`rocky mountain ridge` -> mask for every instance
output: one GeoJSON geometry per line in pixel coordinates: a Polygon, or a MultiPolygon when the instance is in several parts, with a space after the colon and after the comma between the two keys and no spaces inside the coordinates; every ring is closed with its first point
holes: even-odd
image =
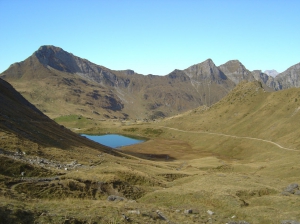
{"type": "Polygon", "coordinates": [[[249,72],[242,63],[237,60],[230,61],[217,67],[210,58],[201,63],[193,65],[183,70],[176,69],[167,75],[163,76],[137,74],[132,70],[123,70],[117,71],[98,65],[69,53],[58,47],[52,46],[42,46],[23,62],[13,64],[4,72],[0,76],[9,82],[30,101],[50,117],[55,117],[70,114],[81,114],[85,116],[101,118],[129,118],[142,119],[149,118],[153,119],[177,114],[204,105],[209,106],[217,102],[239,83],[243,81],[261,81],[267,90],[278,90],[293,87],[298,87],[299,65],[291,68],[274,78],[260,71],[249,72]],[[43,91],[39,90],[43,86],[43,91]]]}

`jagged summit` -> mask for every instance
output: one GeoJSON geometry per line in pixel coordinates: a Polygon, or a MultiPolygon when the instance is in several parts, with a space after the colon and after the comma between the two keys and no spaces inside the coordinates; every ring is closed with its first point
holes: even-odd
{"type": "Polygon", "coordinates": [[[85,59],[80,58],[66,51],[59,47],[57,47],[50,45],[44,45],[46,46],[41,46],[34,54],[38,59],[44,66],[49,66],[60,71],[62,71],[72,73],[87,73],[95,70],[95,68],[92,68],[96,65],[85,59]]]}
{"type": "Polygon", "coordinates": [[[193,65],[184,70],[185,74],[196,81],[200,81],[199,82],[206,80],[204,81],[213,81],[220,82],[223,80],[227,80],[227,78],[222,71],[219,70],[219,69],[214,63],[211,59],[208,59],[203,62],[193,65]]]}
{"type": "Polygon", "coordinates": [[[244,65],[239,61],[237,60],[231,60],[222,65],[219,66],[219,69],[232,81],[236,84],[240,83],[240,82],[245,80],[249,81],[253,81],[255,80],[253,76],[250,71],[246,69],[244,65]]]}

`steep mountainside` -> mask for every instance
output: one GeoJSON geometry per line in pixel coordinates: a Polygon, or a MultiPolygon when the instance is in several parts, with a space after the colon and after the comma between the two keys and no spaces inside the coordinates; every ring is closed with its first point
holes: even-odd
{"type": "Polygon", "coordinates": [[[108,147],[102,146],[86,139],[59,125],[45,115],[34,106],[31,104],[8,83],[0,78],[0,106],[1,104],[0,113],[0,133],[6,133],[1,135],[1,141],[0,148],[5,149],[9,144],[12,148],[17,147],[25,147],[27,152],[34,154],[41,153],[41,150],[46,147],[56,147],[72,151],[73,148],[91,147],[103,151],[111,151],[108,147]],[[7,144],[11,136],[15,136],[16,142],[14,142],[7,144]],[[19,146],[13,146],[17,142],[21,143],[19,146]],[[23,144],[26,140],[27,144],[23,144]]]}
{"type": "Polygon", "coordinates": [[[238,84],[243,81],[252,81],[256,80],[262,82],[264,86],[267,91],[274,91],[295,87],[299,87],[300,69],[300,63],[296,64],[285,71],[279,74],[274,70],[267,70],[265,73],[260,70],[255,70],[251,72],[245,68],[246,67],[237,60],[227,61],[225,64],[219,66],[219,69],[231,80],[236,84],[238,84]]]}
{"type": "Polygon", "coordinates": [[[283,89],[287,89],[293,87],[300,87],[300,63],[296,64],[297,65],[292,66],[285,71],[279,74],[275,77],[275,79],[277,82],[276,90],[283,89]]]}
{"type": "Polygon", "coordinates": [[[95,64],[75,56],[57,47],[51,46],[43,46],[31,56],[22,62],[11,65],[10,68],[1,74],[2,78],[8,81],[30,101],[50,117],[55,117],[72,113],[97,118],[124,118],[128,117],[137,119],[163,117],[182,112],[196,107],[200,105],[210,105],[216,102],[226,95],[235,85],[209,60],[191,67],[183,71],[175,70],[166,76],[144,75],[137,74],[131,70],[115,71],[95,64]]]}
{"type": "Polygon", "coordinates": [[[277,83],[274,79],[274,77],[270,76],[265,73],[264,73],[260,70],[255,70],[251,72],[253,73],[252,74],[254,78],[262,83],[264,87],[267,91],[274,91],[277,84],[277,83]]]}
{"type": "Polygon", "coordinates": [[[245,81],[245,80],[249,81],[253,81],[255,80],[252,73],[248,70],[247,70],[243,64],[242,64],[237,60],[231,60],[222,65],[219,66],[219,69],[231,80],[236,84],[240,83],[241,81],[245,81]]]}
{"type": "Polygon", "coordinates": [[[300,63],[297,64],[292,66],[285,71],[281,73],[278,74],[274,77],[265,73],[259,72],[259,73],[256,71],[252,72],[257,74],[256,75],[254,74],[257,80],[262,82],[267,86],[271,88],[276,91],[296,87],[298,88],[300,85],[300,63]]]}

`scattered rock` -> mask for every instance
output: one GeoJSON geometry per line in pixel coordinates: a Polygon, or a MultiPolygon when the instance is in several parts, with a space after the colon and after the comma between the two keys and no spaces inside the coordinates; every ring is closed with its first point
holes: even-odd
{"type": "Polygon", "coordinates": [[[128,217],[124,214],[122,214],[122,218],[123,217],[125,221],[130,222],[130,218],[128,217]]]}
{"type": "Polygon", "coordinates": [[[226,224],[251,224],[245,221],[231,221],[226,224]]]}
{"type": "Polygon", "coordinates": [[[184,210],[184,213],[187,214],[192,214],[193,210],[192,212],[192,209],[188,209],[184,210]]]}
{"type": "Polygon", "coordinates": [[[281,224],[300,224],[300,222],[293,220],[283,220],[282,219],[281,224]]]}
{"type": "Polygon", "coordinates": [[[161,212],[158,210],[156,212],[160,218],[166,221],[167,222],[169,222],[168,218],[161,212]]]}
{"type": "Polygon", "coordinates": [[[284,189],[285,192],[294,193],[296,189],[297,191],[299,188],[298,184],[297,183],[293,183],[291,184],[284,189]]]}
{"type": "Polygon", "coordinates": [[[291,193],[283,191],[281,194],[282,195],[286,196],[290,196],[291,194],[291,193]]]}
{"type": "Polygon", "coordinates": [[[213,211],[209,210],[206,212],[210,215],[214,215],[215,213],[213,211]]]}
{"type": "Polygon", "coordinates": [[[109,197],[108,195],[107,201],[122,201],[126,199],[123,197],[118,196],[114,195],[110,195],[109,197]]]}
{"type": "Polygon", "coordinates": [[[300,190],[296,190],[294,194],[295,195],[300,195],[300,190]]]}
{"type": "Polygon", "coordinates": [[[291,184],[285,188],[281,194],[287,196],[292,195],[290,194],[300,195],[300,191],[299,186],[297,183],[293,183],[291,184]]]}
{"type": "Polygon", "coordinates": [[[140,212],[139,210],[130,210],[126,212],[133,214],[138,214],[139,216],[140,212]]]}

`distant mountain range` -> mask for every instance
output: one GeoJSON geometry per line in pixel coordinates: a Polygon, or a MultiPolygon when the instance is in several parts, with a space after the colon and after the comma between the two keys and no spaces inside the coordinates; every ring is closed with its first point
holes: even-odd
{"type": "Polygon", "coordinates": [[[80,114],[84,116],[102,119],[111,118],[152,119],[174,115],[204,105],[210,106],[221,99],[241,81],[261,81],[266,90],[273,91],[295,87],[299,87],[300,63],[291,67],[274,77],[259,70],[251,71],[247,70],[243,64],[237,60],[229,61],[222,65],[218,66],[210,59],[182,70],[176,69],[165,76],[147,75],[136,74],[133,70],[114,70],[98,65],[69,53],[58,47],[52,46],[42,46],[24,61],[12,64],[7,70],[0,74],[1,78],[9,82],[29,101],[46,114],[52,118],[70,114],[80,114]]]}
{"type": "Polygon", "coordinates": [[[275,77],[279,74],[276,70],[272,69],[273,70],[266,70],[263,72],[269,76],[275,77]]]}

